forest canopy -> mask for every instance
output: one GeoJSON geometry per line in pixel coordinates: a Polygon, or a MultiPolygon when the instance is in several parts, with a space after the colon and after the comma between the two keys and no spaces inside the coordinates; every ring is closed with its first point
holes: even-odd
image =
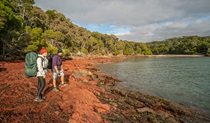
{"type": "Polygon", "coordinates": [[[210,54],[210,36],[203,37],[195,36],[185,36],[181,38],[174,38],[168,39],[164,41],[156,41],[148,43],[147,44],[150,49],[151,50],[153,54],[203,54],[205,55],[210,54]]]}
{"type": "Polygon", "coordinates": [[[70,55],[76,55],[80,54],[85,55],[131,55],[142,54],[146,55],[157,54],[210,54],[210,36],[205,37],[191,36],[187,37],[177,38],[168,39],[164,41],[156,41],[148,43],[144,43],[131,41],[121,40],[114,35],[102,34],[98,32],[91,32],[85,28],[79,26],[75,24],[68,18],[67,18],[61,13],[55,10],[50,10],[44,11],[40,8],[34,5],[34,0],[0,0],[0,56],[0,60],[7,57],[24,58],[25,54],[30,51],[38,51],[42,47],[46,47],[50,53],[55,54],[59,48],[64,50],[66,56],[70,55]]]}

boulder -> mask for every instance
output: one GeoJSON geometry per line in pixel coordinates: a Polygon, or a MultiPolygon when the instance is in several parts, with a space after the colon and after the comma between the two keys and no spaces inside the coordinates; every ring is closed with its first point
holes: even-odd
{"type": "Polygon", "coordinates": [[[80,69],[78,70],[74,70],[72,74],[73,77],[77,79],[85,78],[86,77],[92,75],[92,73],[91,72],[84,69],[80,69]]]}

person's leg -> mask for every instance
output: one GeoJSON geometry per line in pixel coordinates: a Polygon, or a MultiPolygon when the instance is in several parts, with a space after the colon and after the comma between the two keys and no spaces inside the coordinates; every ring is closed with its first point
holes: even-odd
{"type": "Polygon", "coordinates": [[[57,76],[57,74],[54,70],[53,72],[53,87],[56,88],[57,88],[56,82],[57,76]]]}
{"type": "Polygon", "coordinates": [[[38,78],[38,83],[37,90],[37,94],[36,98],[40,98],[40,94],[39,94],[41,86],[41,83],[39,77],[38,78]]]}
{"type": "Polygon", "coordinates": [[[41,86],[39,79],[38,80],[38,88],[37,86],[38,90],[41,86]]]}
{"type": "Polygon", "coordinates": [[[60,70],[61,82],[61,86],[64,87],[69,85],[66,83],[65,84],[64,77],[65,79],[65,75],[62,70],[61,72],[60,70]]]}
{"type": "Polygon", "coordinates": [[[37,96],[41,98],[41,94],[46,84],[45,79],[42,77],[38,77],[40,85],[40,88],[38,90],[37,96]]]}
{"type": "Polygon", "coordinates": [[[61,76],[61,84],[65,84],[64,80],[64,76],[61,76]]]}
{"type": "Polygon", "coordinates": [[[56,79],[53,79],[53,87],[56,88],[57,87],[56,83],[56,79]]]}
{"type": "Polygon", "coordinates": [[[56,80],[58,75],[57,74],[54,70],[53,72],[53,85],[54,89],[52,90],[56,91],[60,91],[59,90],[57,87],[56,80]]]}
{"type": "Polygon", "coordinates": [[[41,84],[40,88],[41,86],[40,91],[40,95],[42,98],[42,91],[43,91],[46,84],[46,82],[44,78],[42,76],[41,80],[41,84]]]}
{"type": "Polygon", "coordinates": [[[45,86],[45,81],[43,77],[38,77],[38,89],[37,96],[34,101],[39,102],[40,102],[44,101],[41,96],[42,96],[41,93],[45,86]]]}

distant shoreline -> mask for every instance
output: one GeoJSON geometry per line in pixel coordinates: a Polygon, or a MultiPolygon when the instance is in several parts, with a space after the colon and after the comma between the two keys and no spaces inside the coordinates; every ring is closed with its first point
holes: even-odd
{"type": "MultiPolygon", "coordinates": [[[[89,56],[81,58],[80,56],[80,59],[93,58],[93,57],[102,58],[113,58],[122,59],[133,58],[137,58],[152,57],[150,58],[155,57],[190,57],[194,58],[199,57],[208,57],[210,56],[202,55],[188,55],[176,54],[172,54],[166,55],[168,54],[164,55],[145,55],[140,54],[136,55],[125,55],[111,56],[89,56]]],[[[76,59],[79,57],[73,57],[73,59],[77,58],[76,59]]]]}
{"type": "Polygon", "coordinates": [[[174,54],[172,55],[147,55],[145,56],[152,57],[207,57],[204,55],[178,55],[174,54]]]}

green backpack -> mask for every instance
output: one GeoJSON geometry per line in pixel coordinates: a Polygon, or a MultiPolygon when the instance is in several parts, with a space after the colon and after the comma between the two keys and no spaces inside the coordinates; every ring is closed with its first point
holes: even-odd
{"type": "MultiPolygon", "coordinates": [[[[25,74],[27,78],[34,77],[36,77],[38,71],[37,64],[37,58],[39,57],[37,53],[33,52],[30,52],[26,54],[25,61],[25,66],[24,64],[25,68],[25,74]]],[[[43,58],[42,59],[43,61],[43,58]]]]}

